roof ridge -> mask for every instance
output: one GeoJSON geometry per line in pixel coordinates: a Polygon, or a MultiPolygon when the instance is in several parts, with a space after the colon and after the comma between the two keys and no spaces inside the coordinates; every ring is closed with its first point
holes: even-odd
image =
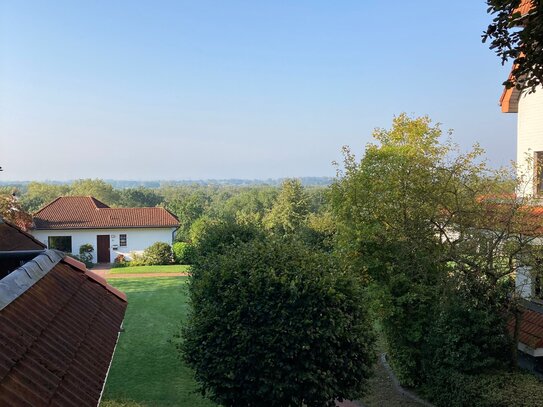
{"type": "Polygon", "coordinates": [[[122,300],[126,302],[128,297],[124,293],[107,283],[107,280],[103,277],[87,269],[86,265],[80,261],[74,258],[69,256],[65,256],[62,260],[64,262],[84,273],[87,277],[93,280],[102,286],[122,300]]]}
{"type": "Polygon", "coordinates": [[[63,254],[55,250],[48,249],[13,271],[3,278],[0,285],[0,311],[10,304],[41,279],[59,263],[62,259],[63,254]]]}

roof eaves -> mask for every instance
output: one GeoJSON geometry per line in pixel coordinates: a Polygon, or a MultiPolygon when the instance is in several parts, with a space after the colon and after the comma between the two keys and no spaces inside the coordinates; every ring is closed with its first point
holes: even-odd
{"type": "Polygon", "coordinates": [[[113,294],[122,300],[126,302],[127,298],[126,294],[115,288],[107,283],[106,279],[91,271],[86,268],[85,264],[69,256],[65,256],[62,261],[77,269],[85,274],[89,278],[101,285],[113,294]]]}
{"type": "Polygon", "coordinates": [[[29,233],[24,231],[12,223],[0,217],[0,223],[3,223],[11,227],[20,233],[27,237],[33,241],[37,244],[45,249],[47,246],[45,245],[34,237],[34,236],[29,233]]]}
{"type": "Polygon", "coordinates": [[[41,254],[29,261],[0,280],[0,311],[15,300],[47,274],[50,271],[62,260],[63,256],[60,252],[53,250],[46,250],[41,254]]]}

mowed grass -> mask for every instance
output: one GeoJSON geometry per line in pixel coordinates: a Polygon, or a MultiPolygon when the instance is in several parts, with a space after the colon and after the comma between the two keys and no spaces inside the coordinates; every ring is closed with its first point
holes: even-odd
{"type": "Polygon", "coordinates": [[[178,332],[187,312],[187,277],[157,277],[133,279],[127,278],[112,280],[108,282],[127,294],[129,303],[124,322],[124,332],[121,333],[112,364],[101,405],[103,407],[157,407],[168,406],[205,407],[215,405],[200,396],[195,390],[196,386],[190,369],[182,364],[175,346],[175,336],[178,332]]]}
{"type": "Polygon", "coordinates": [[[189,265],[159,265],[157,266],[141,266],[125,267],[113,268],[109,270],[109,273],[114,274],[127,274],[150,273],[187,273],[191,270],[189,265]]]}

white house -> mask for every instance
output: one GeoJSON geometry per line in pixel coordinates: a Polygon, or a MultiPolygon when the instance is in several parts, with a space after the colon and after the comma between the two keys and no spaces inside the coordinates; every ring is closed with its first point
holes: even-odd
{"type": "Polygon", "coordinates": [[[32,235],[51,249],[57,249],[68,253],[79,254],[79,248],[85,244],[90,244],[94,247],[93,262],[100,263],[112,263],[116,257],[121,254],[130,259],[130,253],[141,252],[154,243],[159,242],[172,243],[175,231],[179,225],[178,219],[166,209],[158,207],[146,208],[111,208],[93,197],[89,196],[66,196],[58,198],[42,208],[33,217],[32,235]]]}
{"type": "MultiPolygon", "coordinates": [[[[535,213],[540,213],[543,221],[543,208],[540,207],[540,203],[543,198],[543,86],[539,86],[534,93],[528,89],[520,90],[516,88],[505,89],[500,100],[502,113],[517,113],[517,177],[522,185],[517,192],[517,196],[533,199],[536,204],[533,209],[535,213]]],[[[532,357],[525,359],[530,366],[543,373],[543,295],[542,276],[538,276],[528,267],[523,267],[516,274],[516,288],[520,296],[526,300],[523,315],[520,321],[518,348],[525,354],[532,357]]],[[[534,3],[524,0],[517,11],[524,15],[531,11],[534,3]]]]}

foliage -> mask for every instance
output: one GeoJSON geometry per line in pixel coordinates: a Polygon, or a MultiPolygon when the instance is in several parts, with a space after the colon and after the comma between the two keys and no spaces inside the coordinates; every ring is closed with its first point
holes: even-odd
{"type": "Polygon", "coordinates": [[[118,254],[115,258],[113,264],[110,266],[113,268],[122,268],[130,266],[130,262],[127,260],[126,256],[122,254],[118,254]]]}
{"type": "Polygon", "coordinates": [[[132,188],[123,189],[119,191],[119,198],[117,202],[115,202],[116,205],[122,207],[153,207],[157,206],[163,202],[163,198],[158,194],[152,190],[147,189],[142,187],[132,188]]]}
{"type": "Polygon", "coordinates": [[[94,249],[92,245],[90,244],[84,244],[80,246],[79,251],[79,259],[85,264],[87,268],[91,268],[94,266],[93,261],[93,255],[94,249]]]}
{"type": "Polygon", "coordinates": [[[489,42],[491,48],[501,59],[503,65],[506,61],[513,60],[512,76],[504,84],[508,87],[516,86],[520,89],[527,88],[534,90],[539,85],[543,83],[543,36],[543,3],[539,0],[487,0],[488,11],[494,18],[483,35],[483,42],[489,42]],[[529,13],[522,15],[518,9],[521,3],[531,3],[531,9],[529,13]]]}
{"type": "Polygon", "coordinates": [[[35,212],[46,204],[61,196],[68,194],[69,190],[69,186],[65,185],[52,184],[37,182],[31,182],[26,186],[26,191],[21,198],[21,204],[26,211],[35,212]]]}
{"type": "Polygon", "coordinates": [[[9,222],[16,225],[23,230],[27,230],[31,227],[32,223],[32,218],[21,206],[18,200],[14,195],[10,194],[0,194],[0,217],[9,222]]]}
{"type": "Polygon", "coordinates": [[[100,179],[81,179],[73,182],[70,186],[69,194],[75,196],[92,196],[108,205],[114,205],[119,199],[119,192],[112,187],[111,185],[100,179]]]}
{"type": "Polygon", "coordinates": [[[426,117],[412,119],[403,114],[394,119],[392,129],[377,129],[373,135],[379,144],[369,144],[360,163],[346,148],[344,168],[332,189],[332,206],[337,222],[336,251],[346,268],[362,273],[375,298],[375,311],[380,320],[392,365],[403,383],[412,386],[424,383],[435,369],[452,373],[475,373],[490,367],[499,369],[515,357],[515,353],[508,354],[506,323],[517,307],[511,278],[517,270],[519,256],[532,257],[534,250],[533,242],[541,233],[525,201],[503,193],[503,187],[510,188],[509,173],[489,169],[479,159],[483,151],[476,147],[469,153],[460,153],[450,141],[440,142],[442,131],[426,117]]]}
{"type": "Polygon", "coordinates": [[[143,259],[144,265],[164,265],[173,263],[173,258],[172,249],[170,245],[164,242],[156,242],[146,249],[143,254],[143,259]]]}
{"type": "Polygon", "coordinates": [[[291,234],[298,230],[305,222],[307,218],[309,210],[308,202],[308,198],[300,181],[296,179],[287,179],[282,183],[280,191],[274,204],[270,211],[265,217],[263,221],[264,225],[269,229],[280,234],[291,234]]]}
{"type": "Polygon", "coordinates": [[[195,248],[192,244],[184,242],[177,242],[173,244],[172,248],[175,262],[179,264],[189,264],[187,265],[193,264],[194,260],[195,260],[196,252],[195,248]]]}
{"type": "Polygon", "coordinates": [[[363,394],[373,361],[373,336],[364,293],[359,282],[353,275],[338,272],[332,257],[311,250],[296,241],[288,239],[255,239],[249,242],[230,245],[227,250],[208,252],[207,256],[199,258],[193,268],[193,276],[190,282],[190,297],[191,311],[183,332],[182,354],[185,362],[194,369],[196,378],[206,396],[221,405],[282,406],[332,406],[334,399],[350,398],[355,399],[363,394]]]}
{"type": "Polygon", "coordinates": [[[216,222],[208,228],[205,231],[195,247],[197,258],[210,255],[214,253],[226,253],[233,246],[249,242],[256,239],[262,239],[264,235],[261,229],[251,224],[240,224],[232,220],[221,220],[216,222]]]}
{"type": "Polygon", "coordinates": [[[439,371],[431,382],[420,388],[422,394],[429,400],[439,407],[509,407],[513,406],[526,407],[540,407],[541,399],[543,388],[541,381],[531,374],[519,372],[490,371],[482,374],[469,374],[447,371],[439,371]]]}

